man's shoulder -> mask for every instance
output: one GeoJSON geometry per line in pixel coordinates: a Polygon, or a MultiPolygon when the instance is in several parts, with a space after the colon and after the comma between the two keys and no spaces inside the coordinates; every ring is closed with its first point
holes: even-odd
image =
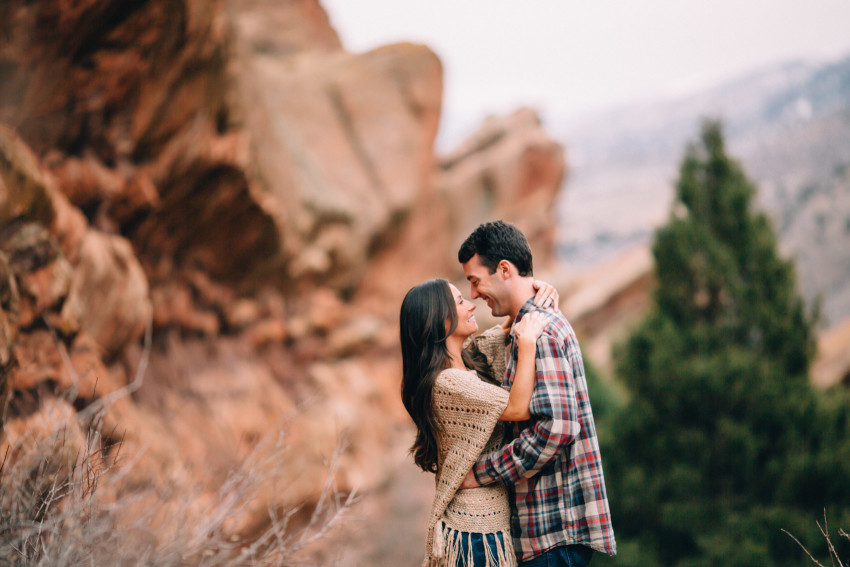
{"type": "Polygon", "coordinates": [[[570,336],[575,336],[574,330],[567,318],[560,310],[546,309],[534,309],[545,317],[546,323],[543,333],[558,339],[563,340],[570,336]]]}

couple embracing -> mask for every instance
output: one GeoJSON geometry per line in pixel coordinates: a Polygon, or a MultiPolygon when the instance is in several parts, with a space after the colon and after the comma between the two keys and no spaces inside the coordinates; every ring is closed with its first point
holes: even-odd
{"type": "Polygon", "coordinates": [[[514,225],[497,221],[481,224],[462,245],[457,256],[471,287],[471,299],[484,299],[495,317],[508,316],[505,322],[470,339],[478,329],[474,316],[475,305],[445,280],[430,280],[409,290],[401,306],[400,329],[403,364],[402,399],[418,430],[412,451],[417,466],[436,475],[436,490],[427,533],[425,565],[429,567],[586,566],[594,550],[614,555],[616,550],[597,439],[580,349],[573,329],[558,308],[558,292],[550,285],[533,278],[532,255],[526,238],[514,225]]]}

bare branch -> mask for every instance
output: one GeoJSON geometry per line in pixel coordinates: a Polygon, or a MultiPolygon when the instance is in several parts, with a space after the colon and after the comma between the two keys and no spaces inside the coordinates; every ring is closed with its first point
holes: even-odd
{"type": "MultiPolygon", "coordinates": [[[[824,515],[823,526],[818,522],[815,523],[826,542],[829,553],[829,558],[832,566],[845,567],[838,554],[830,538],[826,512],[824,508],[824,515]]],[[[809,551],[799,540],[786,530],[780,530],[785,533],[795,541],[806,553],[813,562],[820,567],[826,567],[815,559],[809,551]]],[[[850,540],[850,536],[843,529],[839,529],[840,536],[850,540]]]]}
{"type": "Polygon", "coordinates": [[[793,535],[784,528],[780,530],[785,533],[798,544],[814,563],[820,567],[826,567],[815,559],[805,546],[793,535]]]}

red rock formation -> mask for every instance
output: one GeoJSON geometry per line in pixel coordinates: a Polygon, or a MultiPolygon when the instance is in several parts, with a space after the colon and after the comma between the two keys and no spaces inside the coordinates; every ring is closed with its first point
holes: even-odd
{"type": "Polygon", "coordinates": [[[441,161],[440,187],[449,200],[456,233],[462,239],[480,223],[497,218],[503,218],[512,222],[525,232],[535,253],[535,264],[542,267],[551,263],[553,250],[555,225],[553,203],[566,175],[566,166],[563,147],[546,134],[535,111],[525,107],[506,117],[490,117],[481,128],[441,161]]]}
{"type": "Polygon", "coordinates": [[[358,55],[345,52],[317,0],[172,0],[75,2],[11,0],[0,5],[0,336],[0,385],[4,444],[13,445],[27,434],[49,434],[65,421],[85,430],[88,408],[104,406],[105,451],[114,455],[119,441],[134,463],[110,495],[136,494],[138,505],[127,512],[180,506],[188,522],[204,513],[225,475],[288,416],[287,441],[292,459],[284,462],[289,490],[269,494],[231,529],[251,531],[274,506],[315,499],[324,479],[325,462],[341,435],[347,438],[338,487],[369,490],[382,484],[397,463],[397,435],[407,444],[406,415],[398,399],[397,311],[407,288],[425,278],[457,274],[456,245],[477,222],[501,216],[527,229],[543,264],[550,252],[553,228],[552,205],[565,170],[562,148],[547,138],[530,110],[487,123],[482,131],[438,167],[432,146],[439,119],[442,86],[441,63],[427,47],[401,43],[358,55]],[[188,506],[176,493],[196,495],[188,506]]]}
{"type": "Polygon", "coordinates": [[[564,295],[561,305],[562,310],[572,323],[581,341],[583,354],[595,363],[599,369],[609,376],[613,373],[612,347],[618,342],[625,339],[635,324],[645,315],[652,301],[652,294],[656,284],[652,254],[647,246],[638,246],[625,252],[620,256],[591,270],[556,282],[564,295]]]}

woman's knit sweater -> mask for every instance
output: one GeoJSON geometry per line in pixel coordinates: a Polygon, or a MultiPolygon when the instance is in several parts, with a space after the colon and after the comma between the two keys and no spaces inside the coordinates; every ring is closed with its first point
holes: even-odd
{"type": "MultiPolygon", "coordinates": [[[[482,452],[498,449],[502,445],[503,427],[498,420],[508,403],[509,393],[498,386],[482,381],[474,371],[447,369],[438,375],[434,385],[433,400],[436,419],[440,427],[437,437],[439,456],[435,496],[432,507],[427,540],[425,566],[455,565],[460,549],[460,532],[495,534],[501,534],[502,544],[497,554],[488,556],[487,566],[508,566],[516,564],[510,534],[510,510],[507,491],[499,484],[458,491],[460,483],[482,452]]],[[[505,374],[505,335],[500,327],[493,327],[475,338],[467,347],[475,353],[485,357],[493,375],[500,380],[505,374]]]]}

